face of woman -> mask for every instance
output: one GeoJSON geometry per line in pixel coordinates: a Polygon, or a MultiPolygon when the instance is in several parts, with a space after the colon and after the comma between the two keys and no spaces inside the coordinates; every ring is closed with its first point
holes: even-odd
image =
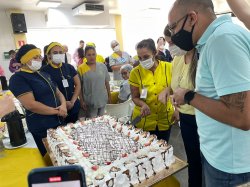
{"type": "Polygon", "coordinates": [[[130,79],[129,78],[129,74],[130,74],[128,70],[123,69],[122,71],[121,69],[121,74],[123,79],[126,80],[130,79]]]}
{"type": "Polygon", "coordinates": [[[50,54],[48,56],[51,61],[55,64],[58,64],[63,62],[65,57],[64,55],[64,51],[62,47],[58,46],[54,46],[50,51],[50,54]]]}
{"type": "Polygon", "coordinates": [[[88,63],[95,63],[96,61],[96,51],[92,49],[89,49],[86,53],[86,58],[88,63]]]}
{"type": "Polygon", "coordinates": [[[50,55],[57,54],[64,54],[64,52],[62,48],[63,47],[57,46],[56,46],[52,48],[50,52],[50,55]]]}
{"type": "Polygon", "coordinates": [[[137,48],[137,53],[140,61],[144,61],[150,58],[154,58],[153,52],[150,50],[146,48],[139,48],[138,50],[137,48]]]}
{"type": "Polygon", "coordinates": [[[40,55],[38,55],[34,57],[28,62],[27,61],[27,65],[32,66],[32,60],[34,63],[34,61],[42,63],[42,56],[40,55]]]}
{"type": "Polygon", "coordinates": [[[34,72],[39,71],[42,66],[42,59],[41,55],[38,55],[34,57],[28,62],[27,62],[25,67],[34,72]]]}

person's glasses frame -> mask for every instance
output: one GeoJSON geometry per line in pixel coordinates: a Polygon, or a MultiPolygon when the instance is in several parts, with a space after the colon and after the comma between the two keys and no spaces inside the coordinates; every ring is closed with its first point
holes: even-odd
{"type": "Polygon", "coordinates": [[[186,15],[182,17],[178,20],[172,24],[171,25],[167,25],[167,28],[171,34],[172,37],[175,33],[174,32],[174,30],[180,21],[181,21],[189,15],[186,15]]]}

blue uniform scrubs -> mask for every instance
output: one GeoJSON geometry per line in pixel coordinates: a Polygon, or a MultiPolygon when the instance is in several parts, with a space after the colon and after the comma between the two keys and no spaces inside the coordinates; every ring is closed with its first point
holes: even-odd
{"type": "MultiPolygon", "coordinates": [[[[55,68],[50,65],[49,64],[42,69],[42,71],[48,73],[51,77],[53,81],[57,84],[59,89],[65,97],[66,101],[70,101],[72,99],[74,92],[75,86],[74,82],[74,78],[77,74],[77,73],[73,66],[69,64],[62,63],[62,66],[59,68],[55,68]],[[66,79],[68,83],[68,87],[64,87],[63,84],[63,79],[66,79]]],[[[68,111],[68,115],[66,119],[65,120],[66,123],[71,123],[69,122],[75,123],[78,119],[78,115],[80,108],[80,104],[79,99],[77,99],[74,104],[74,105],[72,109],[68,111]]]]}
{"type": "MultiPolygon", "coordinates": [[[[48,74],[44,72],[40,72],[30,73],[21,71],[14,74],[10,79],[9,87],[12,92],[16,98],[27,93],[32,92],[36,101],[48,106],[55,108],[60,106],[60,101],[56,97],[56,84],[53,82],[48,74]]],[[[59,126],[64,124],[63,119],[56,115],[41,115],[30,111],[26,109],[26,117],[27,125],[29,130],[32,134],[41,154],[43,155],[47,152],[42,142],[42,138],[45,138],[47,135],[47,129],[51,128],[55,128],[59,126]]]]}

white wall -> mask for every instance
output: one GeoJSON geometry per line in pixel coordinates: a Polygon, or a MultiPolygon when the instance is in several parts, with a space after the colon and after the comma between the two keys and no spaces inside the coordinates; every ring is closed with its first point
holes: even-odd
{"type": "Polygon", "coordinates": [[[136,1],[132,0],[128,0],[124,1],[120,0],[121,5],[122,9],[122,21],[124,50],[128,52],[132,56],[136,55],[135,46],[137,43],[144,39],[151,38],[156,42],[159,37],[163,35],[163,31],[168,22],[168,13],[171,6],[174,0],[153,0],[155,1],[147,0],[138,0],[136,1]],[[127,7],[131,3],[134,3],[133,9],[127,7]],[[132,1],[129,3],[126,1],[132,1]],[[151,10],[155,8],[157,10],[151,10]]]}
{"type": "Polygon", "coordinates": [[[74,17],[72,14],[72,10],[70,9],[60,8],[62,9],[50,9],[45,13],[43,12],[25,11],[24,12],[26,19],[28,29],[28,33],[26,34],[28,43],[31,43],[42,49],[46,45],[54,41],[60,42],[60,43],[68,45],[69,51],[72,54],[72,56],[79,44],[80,39],[86,42],[94,42],[97,47],[97,52],[105,57],[111,54],[110,41],[115,38],[114,17],[108,14],[107,10],[103,13],[99,15],[95,16],[78,16],[74,17]],[[45,20],[45,14],[47,14],[48,21],[45,20]]]}
{"type": "Polygon", "coordinates": [[[72,55],[78,46],[80,40],[84,40],[86,42],[84,43],[90,42],[94,42],[97,47],[96,46],[97,53],[102,55],[106,57],[112,53],[110,46],[110,42],[115,38],[115,29],[94,29],[72,28],[66,28],[56,29],[58,28],[53,29],[49,28],[51,29],[28,29],[27,38],[28,43],[31,43],[42,49],[46,45],[54,41],[61,42],[59,43],[68,45],[69,51],[72,55]]]}
{"type": "Polygon", "coordinates": [[[9,70],[8,68],[9,64],[9,59],[5,60],[4,57],[3,53],[6,52],[7,52],[12,49],[15,49],[15,44],[14,39],[12,36],[13,31],[12,30],[12,26],[10,20],[9,13],[2,10],[0,10],[0,65],[4,68],[6,77],[9,78],[12,74],[9,70]]]}
{"type": "MultiPolygon", "coordinates": [[[[87,17],[77,17],[79,18],[69,17],[70,25],[57,27],[59,26],[52,27],[52,25],[48,26],[45,20],[45,13],[40,11],[22,11],[25,15],[26,22],[28,33],[26,34],[28,43],[33,43],[38,47],[42,49],[46,45],[53,41],[57,41],[68,45],[70,53],[74,54],[73,53],[78,46],[79,40],[83,40],[86,42],[94,42],[97,47],[97,52],[105,57],[111,54],[112,52],[110,48],[110,41],[115,39],[114,16],[106,16],[102,18],[103,24],[108,24],[108,26],[102,29],[100,26],[96,26],[100,22],[100,17],[93,18],[87,20],[91,20],[91,24],[86,22],[87,17]],[[84,24],[81,26],[73,24],[84,24]]],[[[12,27],[10,19],[10,15],[9,11],[0,10],[0,65],[4,68],[7,79],[9,79],[12,74],[8,68],[9,64],[9,60],[4,60],[3,52],[7,52],[12,49],[15,49],[14,39],[12,35],[12,27]]]]}

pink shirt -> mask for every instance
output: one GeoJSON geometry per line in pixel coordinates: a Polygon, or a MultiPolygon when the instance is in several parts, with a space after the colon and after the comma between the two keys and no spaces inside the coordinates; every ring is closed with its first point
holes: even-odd
{"type": "Polygon", "coordinates": [[[4,69],[3,70],[2,66],[0,66],[0,76],[5,76],[4,69]]]}

